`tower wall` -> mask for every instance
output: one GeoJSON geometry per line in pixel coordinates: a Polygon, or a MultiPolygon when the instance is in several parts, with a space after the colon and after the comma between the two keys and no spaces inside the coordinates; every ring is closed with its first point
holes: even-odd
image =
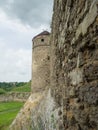
{"type": "Polygon", "coordinates": [[[38,36],[33,39],[33,50],[32,55],[33,53],[32,58],[32,67],[33,65],[32,70],[32,93],[39,92],[40,90],[40,92],[46,89],[49,83],[49,74],[50,74],[49,70],[50,64],[49,66],[50,54],[50,49],[49,42],[50,36],[48,35],[40,35],[42,36],[38,36]]]}

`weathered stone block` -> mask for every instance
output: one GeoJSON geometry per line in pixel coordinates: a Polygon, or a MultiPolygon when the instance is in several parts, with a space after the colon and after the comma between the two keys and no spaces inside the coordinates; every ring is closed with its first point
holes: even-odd
{"type": "Polygon", "coordinates": [[[98,80],[98,62],[93,62],[95,63],[90,64],[92,63],[86,65],[84,68],[84,73],[83,71],[84,77],[87,81],[98,80]]]}
{"type": "Polygon", "coordinates": [[[78,69],[76,69],[74,70],[67,75],[70,77],[71,81],[69,81],[73,84],[71,85],[76,85],[82,82],[83,82],[83,74],[82,70],[78,69]]]}
{"type": "Polygon", "coordinates": [[[82,87],[80,87],[79,92],[79,97],[82,101],[86,102],[91,105],[96,105],[97,107],[98,103],[98,84],[96,84],[96,81],[95,83],[87,84],[86,84],[82,87]]]}

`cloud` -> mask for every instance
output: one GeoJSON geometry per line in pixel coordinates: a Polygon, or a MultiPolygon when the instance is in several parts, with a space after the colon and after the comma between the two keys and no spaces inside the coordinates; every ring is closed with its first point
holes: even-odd
{"type": "Polygon", "coordinates": [[[27,81],[31,79],[31,52],[32,51],[23,49],[15,50],[6,48],[6,44],[4,44],[0,39],[1,44],[0,42],[0,81],[8,81],[6,82],[11,81],[27,81]]]}
{"type": "Polygon", "coordinates": [[[42,26],[35,28],[37,27],[30,27],[32,26],[22,24],[20,21],[13,19],[9,19],[9,17],[1,10],[0,9],[1,14],[0,12],[0,38],[2,38],[2,40],[5,44],[6,42],[6,47],[9,48],[18,49],[22,48],[23,50],[23,48],[27,49],[31,49],[32,47],[32,38],[43,30],[43,29],[48,28],[49,28],[49,27],[45,25],[40,25],[42,26]]]}
{"type": "Polygon", "coordinates": [[[47,0],[42,0],[44,1],[38,0],[28,0],[30,1],[26,0],[1,0],[0,3],[1,6],[0,7],[3,11],[5,11],[9,17],[13,18],[18,19],[25,24],[27,24],[31,26],[41,26],[42,24],[46,25],[44,24],[49,24],[51,22],[52,6],[53,0],[49,0],[47,3],[47,0]]]}
{"type": "Polygon", "coordinates": [[[50,23],[51,19],[52,11],[52,0],[46,1],[47,0],[40,1],[42,0],[29,0],[29,3],[28,0],[0,0],[0,81],[6,81],[10,82],[17,81],[27,81],[31,79],[31,74],[32,54],[32,38],[39,33],[45,29],[49,30],[50,23]]]}
{"type": "Polygon", "coordinates": [[[9,19],[3,11],[0,15],[0,81],[27,81],[31,79],[31,68],[32,60],[31,62],[32,54],[32,39],[34,35],[35,35],[42,30],[43,27],[44,29],[44,25],[43,25],[39,28],[32,28],[29,26],[24,26],[21,22],[13,20],[14,19],[9,19]]]}

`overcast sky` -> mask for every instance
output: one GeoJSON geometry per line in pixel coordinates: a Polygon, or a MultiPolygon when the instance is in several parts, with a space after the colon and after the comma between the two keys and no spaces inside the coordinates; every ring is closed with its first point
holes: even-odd
{"type": "Polygon", "coordinates": [[[32,38],[37,34],[44,30],[49,30],[51,22],[52,12],[53,4],[53,0],[0,0],[0,82],[3,81],[8,82],[25,81],[29,81],[31,78],[31,60],[32,52],[32,38]]]}

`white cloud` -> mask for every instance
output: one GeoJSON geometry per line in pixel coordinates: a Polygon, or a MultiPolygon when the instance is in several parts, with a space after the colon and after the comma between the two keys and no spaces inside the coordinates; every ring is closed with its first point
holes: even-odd
{"type": "Polygon", "coordinates": [[[50,27],[49,22],[50,22],[49,19],[51,18],[50,13],[51,12],[50,8],[47,7],[51,6],[45,1],[41,4],[36,5],[39,3],[39,0],[33,0],[35,1],[30,0],[31,3],[32,3],[33,1],[33,5],[31,4],[27,4],[28,2],[27,0],[23,1],[23,0],[19,1],[21,0],[14,1],[16,0],[1,0],[0,3],[0,81],[27,81],[31,79],[31,75],[32,53],[32,38],[39,33],[44,30],[49,30],[50,27]],[[21,9],[17,7],[19,6],[22,8],[21,9]],[[26,15],[22,17],[23,14],[25,14],[26,15]],[[28,9],[28,12],[25,11],[28,9]]]}
{"type": "Polygon", "coordinates": [[[6,25],[6,27],[11,29],[12,30],[17,31],[21,33],[28,33],[32,31],[32,28],[28,25],[24,25],[18,20],[20,19],[11,19],[7,16],[5,12],[2,12],[4,11],[0,9],[0,22],[1,24],[6,25]]]}
{"type": "Polygon", "coordinates": [[[1,27],[0,36],[0,81],[27,81],[31,79],[31,45],[32,33],[32,29],[30,27],[26,27],[19,22],[17,21],[12,20],[7,18],[6,14],[3,12],[1,13],[0,14],[0,29],[1,27]],[[29,46],[28,48],[26,47],[29,46]],[[14,32],[16,33],[13,33],[14,32]]]}
{"type": "Polygon", "coordinates": [[[0,45],[0,81],[27,81],[31,79],[31,51],[29,50],[25,50],[19,49],[21,50],[17,50],[5,49],[3,52],[4,47],[0,45]]]}

